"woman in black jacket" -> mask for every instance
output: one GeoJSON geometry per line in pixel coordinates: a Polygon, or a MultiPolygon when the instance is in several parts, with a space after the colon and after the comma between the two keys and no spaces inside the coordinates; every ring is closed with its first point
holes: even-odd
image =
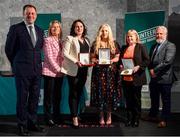
{"type": "MultiPolygon", "coordinates": [[[[141,112],[141,93],[142,85],[147,84],[146,81],[146,77],[145,70],[149,63],[149,56],[146,48],[144,45],[140,44],[140,42],[138,34],[136,30],[130,30],[127,32],[126,39],[126,45],[121,47],[121,59],[125,58],[132,59],[134,66],[132,69],[133,70],[132,75],[122,75],[122,85],[126,101],[127,119],[126,126],[138,127],[139,125],[139,120],[141,112]]],[[[121,65],[121,66],[123,70],[123,65],[121,65]]]]}

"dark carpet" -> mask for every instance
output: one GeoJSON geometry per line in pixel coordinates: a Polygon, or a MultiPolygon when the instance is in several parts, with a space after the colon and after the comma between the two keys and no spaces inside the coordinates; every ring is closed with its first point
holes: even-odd
{"type": "MultiPolygon", "coordinates": [[[[166,128],[157,128],[157,123],[148,121],[140,120],[140,126],[135,128],[131,127],[126,127],[124,126],[125,118],[125,113],[123,109],[122,110],[118,110],[112,114],[112,118],[113,122],[111,125],[107,125],[101,126],[98,123],[98,112],[93,109],[86,109],[85,112],[80,115],[80,128],[76,129],[71,126],[71,120],[69,115],[62,115],[60,116],[61,120],[61,124],[53,127],[49,127],[44,124],[43,117],[42,115],[39,115],[39,121],[42,127],[46,128],[46,132],[42,133],[35,132],[31,132],[31,135],[36,136],[179,136],[180,134],[180,113],[173,113],[170,119],[166,128]]],[[[17,129],[16,118],[14,115],[12,116],[7,115],[9,116],[0,116],[0,136],[16,136],[17,134],[17,129]]],[[[142,117],[146,115],[147,115],[147,111],[143,109],[142,116],[142,117]]]]}

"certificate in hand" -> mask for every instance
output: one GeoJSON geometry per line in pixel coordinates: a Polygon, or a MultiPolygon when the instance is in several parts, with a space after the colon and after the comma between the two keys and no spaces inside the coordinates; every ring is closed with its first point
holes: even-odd
{"type": "Polygon", "coordinates": [[[99,48],[98,52],[99,58],[99,63],[97,64],[106,65],[110,64],[110,49],[108,48],[99,48]]]}
{"type": "Polygon", "coordinates": [[[79,53],[79,59],[80,63],[84,66],[91,67],[91,66],[95,66],[95,64],[91,64],[90,59],[90,54],[88,53],[79,53]]]}
{"type": "Polygon", "coordinates": [[[122,61],[124,69],[121,73],[121,75],[132,75],[134,66],[134,63],[132,59],[122,59],[122,61]]]}
{"type": "Polygon", "coordinates": [[[82,65],[89,65],[90,63],[90,57],[89,53],[79,53],[79,61],[80,61],[82,65]]]}

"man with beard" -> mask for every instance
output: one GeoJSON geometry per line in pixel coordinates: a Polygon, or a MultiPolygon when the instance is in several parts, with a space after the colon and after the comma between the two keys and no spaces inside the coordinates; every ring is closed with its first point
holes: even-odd
{"type": "Polygon", "coordinates": [[[150,57],[151,61],[149,67],[149,68],[151,79],[149,87],[150,87],[151,109],[150,107],[149,117],[154,118],[156,118],[158,114],[159,110],[159,105],[160,97],[161,95],[162,105],[162,110],[160,118],[158,125],[159,128],[163,128],[167,126],[167,121],[170,116],[171,104],[171,91],[172,85],[174,81],[173,68],[173,63],[175,56],[176,50],[176,46],[172,43],[167,40],[167,28],[163,26],[158,26],[156,30],[156,44],[151,47],[150,53],[150,57]]]}

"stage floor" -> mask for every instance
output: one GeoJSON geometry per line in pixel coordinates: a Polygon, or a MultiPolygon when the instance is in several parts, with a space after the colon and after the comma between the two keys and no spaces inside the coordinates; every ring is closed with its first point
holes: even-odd
{"type": "MultiPolygon", "coordinates": [[[[125,118],[125,114],[124,110],[119,110],[113,113],[112,117],[113,121],[112,125],[106,126],[108,125],[102,126],[101,127],[98,123],[98,113],[94,110],[90,109],[81,114],[80,119],[80,127],[77,129],[72,128],[71,123],[70,116],[68,115],[62,115],[61,118],[63,119],[62,124],[50,128],[44,124],[43,117],[42,115],[39,115],[39,121],[42,127],[43,127],[47,130],[43,133],[31,132],[31,135],[36,136],[169,136],[180,135],[180,113],[173,113],[167,127],[162,129],[158,128],[157,127],[157,123],[149,122],[150,121],[145,121],[141,119],[139,127],[134,128],[132,127],[125,127],[124,124],[125,118]]],[[[17,134],[17,129],[16,118],[13,114],[13,116],[0,116],[0,136],[16,136],[17,134]]],[[[143,116],[147,114],[147,110],[143,110],[142,115],[143,116]]]]}

